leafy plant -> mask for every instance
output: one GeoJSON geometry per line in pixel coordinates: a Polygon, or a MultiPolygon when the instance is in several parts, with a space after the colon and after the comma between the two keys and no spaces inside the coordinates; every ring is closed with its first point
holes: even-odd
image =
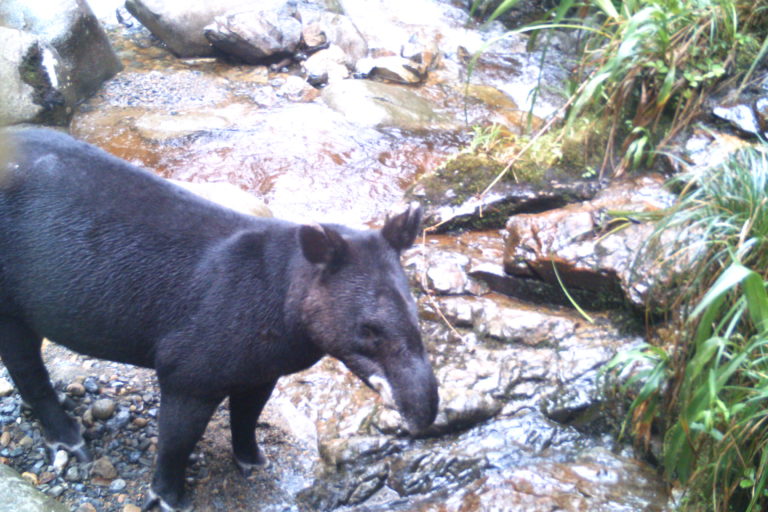
{"type": "Polygon", "coordinates": [[[664,432],[663,464],[668,476],[690,487],[688,505],[692,510],[699,505],[712,510],[757,511],[768,506],[768,342],[768,295],[766,279],[768,268],[768,157],[763,150],[753,149],[738,152],[730,160],[709,172],[683,175],[676,182],[683,187],[679,203],[658,226],[657,237],[670,232],[679,233],[676,241],[688,244],[689,278],[679,285],[675,324],[679,333],[668,348],[647,346],[640,350],[617,356],[612,366],[619,369],[642,360],[645,370],[633,377],[643,385],[631,404],[632,432],[647,444],[653,423],[659,424],[664,432]]]}

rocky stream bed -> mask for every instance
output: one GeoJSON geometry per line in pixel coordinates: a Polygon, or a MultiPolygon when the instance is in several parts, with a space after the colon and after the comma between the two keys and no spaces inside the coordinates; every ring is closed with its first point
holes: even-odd
{"type": "MultiPolygon", "coordinates": [[[[336,361],[326,358],[309,370],[281,379],[260,420],[256,435],[272,464],[245,478],[237,471],[230,454],[227,404],[220,407],[195,451],[187,478],[198,511],[532,511],[662,512],[673,508],[668,487],[657,469],[616,436],[626,406],[615,393],[617,375],[601,371],[617,352],[642,343],[641,309],[655,300],[652,271],[634,258],[651,227],[631,218],[617,231],[607,211],[656,211],[674,201],[660,174],[649,173],[609,184],[595,179],[553,180],[535,184],[503,184],[490,195],[462,200],[457,187],[436,193],[421,180],[468,144],[470,125],[496,123],[513,133],[522,132],[529,111],[537,124],[560,114],[563,84],[570,60],[568,34],[553,41],[546,59],[527,49],[525,36],[511,36],[484,51],[467,82],[467,65],[472,55],[505,29],[498,23],[483,28],[468,18],[466,4],[444,0],[301,2],[290,4],[282,34],[301,31],[286,60],[265,65],[191,51],[194,43],[157,39],[165,28],[148,30],[116,0],[91,3],[117,59],[103,57],[113,76],[77,102],[66,91],[41,114],[30,104],[0,119],[4,123],[18,123],[17,113],[31,111],[25,121],[67,124],[71,134],[168,178],[190,183],[226,204],[256,201],[259,213],[292,219],[376,226],[405,200],[428,203],[427,232],[402,259],[419,304],[424,338],[439,382],[441,403],[437,421],[421,439],[408,438],[394,412],[336,361]],[[557,269],[591,318],[578,314],[563,294],[553,269],[557,269]],[[530,94],[543,81],[541,95],[530,94]]],[[[67,409],[81,420],[95,462],[79,463],[62,450],[50,457],[45,451],[39,428],[0,365],[0,510],[137,511],[147,495],[157,440],[158,387],[152,371],[86,358],[46,342],[44,357],[67,409]]],[[[712,147],[742,145],[738,137],[702,129],[685,144],[692,163],[712,164],[712,147]]],[[[32,25],[0,9],[0,40],[14,40],[32,25]]],[[[218,42],[240,22],[216,17],[218,42]]],[[[51,48],[24,35],[21,41],[44,57],[51,48]]],[[[537,2],[522,2],[515,16],[530,17],[537,2]]],[[[137,16],[155,2],[127,2],[137,16]]],[[[185,2],[166,2],[169,11],[185,2]]]]}

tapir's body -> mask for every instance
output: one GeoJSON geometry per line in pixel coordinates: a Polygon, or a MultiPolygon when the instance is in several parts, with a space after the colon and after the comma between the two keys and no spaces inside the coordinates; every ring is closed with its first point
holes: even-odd
{"type": "Polygon", "coordinates": [[[359,231],[337,226],[307,226],[239,214],[200,198],[157,177],[65,135],[43,129],[7,132],[13,152],[10,162],[0,166],[0,354],[19,389],[41,421],[48,442],[87,457],[77,425],[58,406],[39,355],[43,336],[84,354],[156,369],[161,388],[160,441],[153,491],[164,509],[184,508],[183,481],[187,458],[219,401],[229,396],[235,458],[242,468],[264,462],[252,434],[258,417],[279,376],[306,368],[328,353],[340,359],[369,385],[392,396],[405,419],[416,431],[429,425],[437,412],[436,384],[419,337],[414,305],[398,260],[399,252],[414,241],[420,214],[412,209],[388,222],[382,231],[359,231]]]}

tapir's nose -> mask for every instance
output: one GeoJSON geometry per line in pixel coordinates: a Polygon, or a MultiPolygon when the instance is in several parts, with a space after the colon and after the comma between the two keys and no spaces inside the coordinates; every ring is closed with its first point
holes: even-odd
{"type": "Polygon", "coordinates": [[[439,402],[438,384],[427,358],[415,358],[406,364],[398,365],[388,371],[390,384],[395,403],[401,415],[407,424],[409,432],[413,435],[419,434],[428,428],[434,421],[437,414],[439,402]]]}

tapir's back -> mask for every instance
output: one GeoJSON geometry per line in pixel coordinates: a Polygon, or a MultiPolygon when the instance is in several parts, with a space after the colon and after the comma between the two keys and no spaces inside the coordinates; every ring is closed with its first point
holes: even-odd
{"type": "Polygon", "coordinates": [[[164,329],[172,329],[194,307],[195,287],[204,287],[204,280],[195,276],[208,251],[242,229],[270,229],[270,221],[261,221],[220,207],[67,135],[48,130],[21,130],[4,133],[11,140],[12,155],[0,174],[0,315],[21,316],[41,335],[92,355],[144,365],[151,365],[151,339],[161,336],[164,329]],[[113,341],[108,354],[98,350],[106,336],[113,341]],[[115,354],[116,345],[122,353],[115,354]]]}

